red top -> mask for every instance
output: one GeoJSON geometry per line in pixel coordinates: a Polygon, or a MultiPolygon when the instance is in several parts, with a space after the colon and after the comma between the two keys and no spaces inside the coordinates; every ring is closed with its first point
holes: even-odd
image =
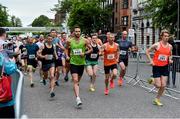
{"type": "Polygon", "coordinates": [[[160,47],[157,49],[156,50],[154,54],[153,61],[156,67],[157,66],[165,66],[169,64],[169,58],[171,54],[171,50],[169,44],[166,46],[164,46],[160,41],[159,44],[160,42],[160,47]]]}
{"type": "Polygon", "coordinates": [[[104,51],[104,66],[109,66],[115,64],[117,64],[117,54],[118,44],[117,43],[113,43],[112,47],[109,43],[107,43],[103,44],[107,47],[105,47],[106,49],[104,51]]]}

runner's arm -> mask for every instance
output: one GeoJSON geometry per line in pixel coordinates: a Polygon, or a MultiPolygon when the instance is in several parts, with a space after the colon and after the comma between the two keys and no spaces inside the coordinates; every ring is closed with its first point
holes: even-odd
{"type": "Polygon", "coordinates": [[[44,49],[44,45],[42,46],[41,46],[37,52],[37,56],[41,58],[45,58],[46,57],[42,55],[42,50],[44,49]]]}
{"type": "Polygon", "coordinates": [[[150,55],[150,51],[151,52],[157,49],[158,45],[156,42],[155,44],[154,44],[149,48],[146,50],[146,55],[149,61],[152,63],[152,59],[150,55]]]}
{"type": "Polygon", "coordinates": [[[85,52],[84,55],[87,54],[91,53],[93,50],[88,40],[86,39],[85,38],[85,42],[87,49],[88,47],[88,51],[85,52]]]}
{"type": "Polygon", "coordinates": [[[173,63],[172,56],[172,52],[173,48],[171,44],[170,47],[171,53],[169,59],[169,63],[173,63]]]}
{"type": "Polygon", "coordinates": [[[65,53],[68,60],[70,56],[69,57],[70,44],[70,40],[69,38],[66,42],[66,48],[65,53]]]}
{"type": "Polygon", "coordinates": [[[117,49],[117,62],[119,62],[119,60],[120,54],[119,56],[120,52],[120,49],[118,44],[117,49]]]}

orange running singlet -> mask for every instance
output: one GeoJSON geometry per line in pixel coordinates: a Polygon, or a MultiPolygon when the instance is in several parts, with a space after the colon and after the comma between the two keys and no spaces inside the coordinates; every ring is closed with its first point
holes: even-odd
{"type": "Polygon", "coordinates": [[[107,43],[103,44],[107,47],[104,47],[107,49],[104,49],[104,66],[109,66],[115,64],[117,64],[117,54],[118,44],[117,43],[113,43],[112,47],[109,43],[107,43]]]}
{"type": "Polygon", "coordinates": [[[171,54],[171,50],[169,45],[169,43],[167,47],[163,46],[164,45],[160,42],[159,41],[160,46],[159,49],[156,50],[154,54],[153,61],[156,67],[157,66],[165,66],[169,64],[169,57],[171,54]]]}

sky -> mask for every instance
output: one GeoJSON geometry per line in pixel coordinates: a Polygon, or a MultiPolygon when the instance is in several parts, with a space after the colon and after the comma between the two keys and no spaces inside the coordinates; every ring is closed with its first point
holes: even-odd
{"type": "Polygon", "coordinates": [[[7,7],[8,9],[8,13],[11,15],[15,15],[15,16],[20,18],[24,27],[32,23],[34,19],[41,15],[45,15],[51,19],[54,19],[55,12],[51,11],[50,9],[54,8],[54,5],[58,3],[58,0],[0,0],[0,4],[2,4],[2,5],[7,7]]]}

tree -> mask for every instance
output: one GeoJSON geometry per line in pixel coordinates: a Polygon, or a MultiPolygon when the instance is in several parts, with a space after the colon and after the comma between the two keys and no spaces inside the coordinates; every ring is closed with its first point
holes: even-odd
{"type": "Polygon", "coordinates": [[[152,18],[154,28],[155,27],[166,28],[170,30],[172,34],[173,33],[174,33],[177,26],[177,0],[148,0],[147,3],[147,5],[145,7],[145,12],[147,12],[148,13],[147,18],[152,18]]]}
{"type": "Polygon", "coordinates": [[[7,26],[9,26],[8,15],[7,10],[6,12],[6,7],[1,5],[0,3],[0,27],[7,26]]]}
{"type": "Polygon", "coordinates": [[[22,25],[20,18],[17,17],[13,15],[14,16],[10,16],[7,12],[7,9],[4,5],[3,7],[0,3],[0,27],[10,26],[17,27],[21,27],[22,25]],[[10,20],[7,19],[10,18],[10,20]]]}
{"type": "Polygon", "coordinates": [[[64,0],[62,1],[58,1],[60,2],[56,5],[55,6],[54,10],[58,12],[58,11],[62,11],[66,13],[69,13],[68,26],[72,29],[74,25],[79,25],[84,33],[88,33],[89,34],[92,32],[94,32],[102,28],[100,27],[104,26],[108,28],[110,25],[110,18],[112,14],[112,6],[106,6],[106,8],[104,9],[100,6],[103,1],[97,0],[64,0]]]}
{"type": "Polygon", "coordinates": [[[53,26],[53,25],[48,17],[44,15],[41,15],[33,21],[32,24],[33,27],[42,27],[53,26]]]}
{"type": "Polygon", "coordinates": [[[21,27],[22,26],[22,22],[21,22],[20,18],[17,17],[13,15],[12,17],[11,15],[11,22],[10,20],[11,26],[16,27],[21,27]]]}

